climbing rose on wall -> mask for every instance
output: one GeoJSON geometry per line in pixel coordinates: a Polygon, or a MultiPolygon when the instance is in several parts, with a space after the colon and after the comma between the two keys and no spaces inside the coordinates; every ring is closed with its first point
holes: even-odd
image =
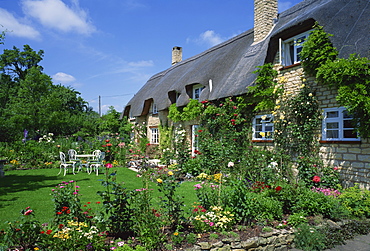
{"type": "Polygon", "coordinates": [[[312,181],[316,183],[320,182],[321,178],[318,176],[314,176],[312,180],[312,181]]]}

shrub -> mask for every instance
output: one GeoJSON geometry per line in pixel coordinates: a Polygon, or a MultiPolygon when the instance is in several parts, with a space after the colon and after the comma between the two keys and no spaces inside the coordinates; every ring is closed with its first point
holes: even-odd
{"type": "Polygon", "coordinates": [[[295,233],[294,243],[296,247],[305,251],[319,251],[324,250],[325,246],[325,236],[315,227],[311,226],[306,223],[303,223],[297,227],[297,231],[295,233]]]}
{"type": "Polygon", "coordinates": [[[342,205],[349,211],[352,216],[362,218],[367,217],[365,218],[370,218],[370,191],[368,190],[360,189],[357,183],[355,186],[348,188],[343,190],[342,194],[338,197],[342,205]]]}

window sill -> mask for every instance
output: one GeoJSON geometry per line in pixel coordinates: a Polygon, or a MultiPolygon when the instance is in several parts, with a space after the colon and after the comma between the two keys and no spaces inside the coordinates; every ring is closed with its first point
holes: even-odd
{"type": "Polygon", "coordinates": [[[320,140],[319,142],[322,144],[361,144],[361,141],[330,141],[320,140]]]}
{"type": "Polygon", "coordinates": [[[271,143],[274,141],[272,140],[252,140],[252,143],[271,143]]]}
{"type": "Polygon", "coordinates": [[[300,62],[298,63],[297,63],[290,65],[281,67],[279,70],[280,71],[291,68],[298,66],[302,65],[301,64],[300,62]]]}

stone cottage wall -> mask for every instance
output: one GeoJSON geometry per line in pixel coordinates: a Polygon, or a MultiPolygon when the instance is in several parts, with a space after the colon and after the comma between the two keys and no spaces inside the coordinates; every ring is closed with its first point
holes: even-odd
{"type": "MultiPolygon", "coordinates": [[[[325,142],[320,142],[320,155],[326,165],[336,166],[339,168],[341,181],[344,186],[352,186],[356,183],[359,183],[360,187],[370,189],[370,139],[362,137],[360,142],[335,142],[331,143],[325,142]]],[[[279,73],[279,77],[284,77],[287,81],[285,85],[286,89],[293,92],[297,92],[303,83],[312,87],[319,102],[320,109],[336,107],[341,106],[336,102],[337,90],[335,89],[320,85],[312,77],[306,78],[300,65],[294,67],[280,70],[279,73]],[[302,78],[307,81],[302,82],[302,78]]],[[[318,138],[321,139],[321,127],[318,130],[318,138]]]]}

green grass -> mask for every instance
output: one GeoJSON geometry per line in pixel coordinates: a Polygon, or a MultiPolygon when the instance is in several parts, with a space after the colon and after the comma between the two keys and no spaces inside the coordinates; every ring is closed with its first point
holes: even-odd
{"type": "MultiPolygon", "coordinates": [[[[80,187],[81,201],[82,205],[86,204],[90,202],[90,207],[94,210],[99,210],[101,205],[95,203],[102,199],[97,195],[97,191],[103,191],[105,188],[101,185],[101,181],[105,179],[105,175],[101,173],[98,177],[93,173],[89,175],[85,172],[80,172],[75,175],[71,174],[63,175],[63,173],[58,176],[59,169],[43,169],[6,171],[5,177],[0,178],[0,229],[4,228],[7,221],[18,220],[21,210],[29,206],[35,211],[36,219],[42,223],[51,222],[53,215],[53,209],[54,205],[52,200],[51,191],[54,187],[63,181],[75,180],[80,187]]],[[[123,181],[123,186],[129,190],[141,188],[142,184],[141,178],[136,177],[137,173],[121,166],[117,168],[112,168],[112,170],[117,170],[117,182],[122,183],[123,181]]],[[[179,189],[178,194],[184,196],[185,208],[190,208],[193,202],[198,201],[193,188],[194,182],[183,182],[179,189]]],[[[155,198],[161,196],[153,184],[155,198]]]]}

